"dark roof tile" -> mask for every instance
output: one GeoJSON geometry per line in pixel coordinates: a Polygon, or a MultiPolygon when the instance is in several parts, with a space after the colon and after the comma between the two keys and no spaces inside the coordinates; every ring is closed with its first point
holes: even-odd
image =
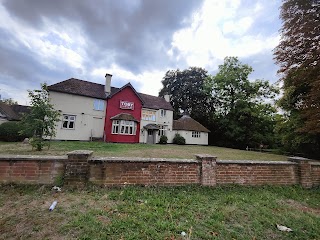
{"type": "Polygon", "coordinates": [[[139,122],[138,120],[134,118],[135,117],[130,114],[125,113],[121,113],[119,114],[118,114],[110,118],[112,120],[119,120],[134,121],[139,122]]]}
{"type": "MultiPolygon", "coordinates": [[[[77,95],[84,96],[101,99],[106,99],[106,97],[104,85],[91,82],[83,80],[72,78],[67,80],[48,86],[48,90],[51,91],[73,94],[77,95]]],[[[117,90],[117,88],[111,88],[111,92],[113,92],[117,90]]]]}
{"type": "MultiPolygon", "coordinates": [[[[72,94],[89,97],[101,99],[107,99],[104,90],[104,85],[73,78],[67,80],[48,86],[49,91],[53,91],[72,94]]],[[[143,103],[144,103],[143,107],[153,109],[160,109],[173,110],[171,104],[164,99],[165,98],[153,96],[141,93],[137,93],[140,97],[143,103]]],[[[120,90],[123,88],[119,88],[111,87],[111,97],[120,90]]],[[[129,84],[125,85],[126,86],[129,84]]]]}
{"type": "Polygon", "coordinates": [[[142,98],[144,103],[143,107],[145,108],[156,109],[162,109],[169,110],[173,111],[173,109],[170,103],[165,100],[164,98],[160,97],[153,96],[141,93],[139,93],[141,97],[142,98]]]}
{"type": "Polygon", "coordinates": [[[187,115],[185,115],[180,118],[181,119],[175,120],[173,122],[173,130],[183,130],[190,131],[207,132],[211,132],[201,124],[187,115]]]}
{"type": "Polygon", "coordinates": [[[4,115],[5,115],[8,120],[21,120],[22,115],[25,113],[26,113],[30,112],[30,108],[29,106],[17,105],[10,105],[0,102],[0,112],[4,115]]]}

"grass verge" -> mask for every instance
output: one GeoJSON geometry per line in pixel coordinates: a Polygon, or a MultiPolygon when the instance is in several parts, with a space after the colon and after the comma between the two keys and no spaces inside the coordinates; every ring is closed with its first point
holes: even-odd
{"type": "Polygon", "coordinates": [[[175,187],[137,187],[129,186],[117,189],[103,189],[92,187],[77,191],[63,189],[62,193],[52,193],[48,186],[28,186],[2,185],[0,189],[0,239],[144,239],[258,239],[320,239],[320,188],[306,190],[296,186],[292,187],[250,187],[230,186],[211,188],[195,186],[175,187]],[[276,227],[276,222],[294,229],[291,233],[279,231],[276,227]],[[54,199],[59,200],[55,211],[49,212],[48,208],[54,199]],[[180,235],[183,231],[187,234],[184,238],[180,235]]]}
{"type": "Polygon", "coordinates": [[[241,160],[270,160],[283,161],[288,158],[285,156],[268,153],[264,153],[226,148],[211,146],[183,145],[184,146],[170,144],[166,145],[152,144],[119,144],[115,143],[93,142],[60,141],[55,141],[51,143],[51,147],[48,151],[47,147],[42,152],[33,151],[30,145],[19,143],[8,143],[0,142],[0,152],[3,154],[27,154],[64,155],[70,151],[82,149],[94,151],[95,156],[143,157],[148,158],[183,158],[194,159],[194,154],[210,154],[218,157],[218,159],[241,160]]]}

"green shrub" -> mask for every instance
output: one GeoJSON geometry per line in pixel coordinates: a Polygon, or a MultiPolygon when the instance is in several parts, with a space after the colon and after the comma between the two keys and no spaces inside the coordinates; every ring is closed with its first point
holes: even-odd
{"type": "Polygon", "coordinates": [[[163,135],[160,137],[159,143],[162,144],[167,144],[168,139],[167,136],[163,135]]]}
{"type": "Polygon", "coordinates": [[[25,134],[21,135],[20,132],[22,129],[20,122],[12,121],[8,122],[6,122],[0,125],[0,141],[15,142],[23,141],[26,137],[29,137],[25,134]]]}
{"type": "Polygon", "coordinates": [[[185,138],[180,135],[181,134],[176,133],[173,139],[173,142],[174,144],[183,145],[185,144],[185,138]]]}

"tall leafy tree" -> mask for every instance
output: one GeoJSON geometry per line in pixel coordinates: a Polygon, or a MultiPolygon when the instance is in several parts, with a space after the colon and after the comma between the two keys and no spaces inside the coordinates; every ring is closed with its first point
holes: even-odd
{"type": "Polygon", "coordinates": [[[285,126],[289,126],[295,135],[290,136],[299,140],[300,146],[296,145],[297,149],[306,149],[303,144],[314,144],[313,148],[315,152],[319,152],[320,140],[320,45],[320,2],[315,0],[284,0],[282,4],[280,17],[283,24],[280,31],[281,35],[281,39],[279,45],[274,49],[275,59],[277,63],[280,67],[279,71],[283,85],[284,94],[279,103],[282,108],[287,111],[286,123],[285,126]],[[307,134],[302,137],[301,134],[307,134]]]}
{"type": "Polygon", "coordinates": [[[277,88],[266,81],[258,80],[251,82],[248,78],[249,74],[253,71],[252,67],[242,63],[235,57],[226,57],[223,64],[219,66],[219,72],[214,76],[208,77],[206,82],[207,90],[211,92],[212,98],[216,101],[212,101],[215,111],[214,118],[213,136],[218,136],[214,140],[217,144],[234,147],[242,147],[249,146],[254,147],[261,144],[273,144],[273,133],[275,109],[269,102],[275,97],[278,92],[277,88]]]}
{"type": "Polygon", "coordinates": [[[54,137],[56,133],[56,123],[59,119],[60,113],[54,109],[52,104],[50,104],[49,95],[48,89],[46,84],[41,84],[41,90],[28,91],[29,96],[31,103],[31,109],[30,113],[26,114],[22,119],[23,130],[22,133],[29,134],[31,133],[33,137],[32,136],[31,142],[32,146],[36,148],[40,152],[45,144],[45,139],[54,137]]]}
{"type": "Polygon", "coordinates": [[[204,91],[204,84],[205,80],[208,75],[206,70],[202,68],[195,67],[191,67],[184,70],[171,70],[167,71],[162,81],[163,87],[160,92],[158,96],[171,95],[170,101],[174,109],[174,117],[176,118],[186,111],[194,118],[198,120],[204,120],[210,111],[210,95],[204,91]]]}

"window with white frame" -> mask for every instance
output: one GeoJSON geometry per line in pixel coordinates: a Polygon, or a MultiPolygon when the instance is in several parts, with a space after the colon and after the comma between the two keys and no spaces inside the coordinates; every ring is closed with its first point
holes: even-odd
{"type": "Polygon", "coordinates": [[[105,101],[100,99],[95,99],[94,102],[94,110],[100,111],[104,111],[105,107],[105,101]]]}
{"type": "Polygon", "coordinates": [[[162,109],[161,108],[160,113],[161,117],[165,117],[166,115],[166,110],[162,109]]]}
{"type": "Polygon", "coordinates": [[[112,134],[132,135],[134,135],[136,134],[137,125],[136,122],[132,121],[120,120],[113,120],[112,125],[112,134]]]}
{"type": "Polygon", "coordinates": [[[118,134],[119,132],[120,120],[113,120],[112,125],[112,134],[118,134]]]}
{"type": "Polygon", "coordinates": [[[156,113],[155,111],[143,110],[142,113],[142,119],[148,121],[156,121],[156,113]]]}
{"type": "Polygon", "coordinates": [[[200,138],[200,132],[196,131],[192,131],[192,137],[195,138],[200,138]]]}
{"type": "Polygon", "coordinates": [[[159,126],[158,136],[159,134],[159,136],[166,135],[167,127],[168,126],[159,126]]]}
{"type": "Polygon", "coordinates": [[[75,129],[75,126],[76,116],[72,115],[63,115],[63,119],[62,128],[65,129],[75,129]]]}

